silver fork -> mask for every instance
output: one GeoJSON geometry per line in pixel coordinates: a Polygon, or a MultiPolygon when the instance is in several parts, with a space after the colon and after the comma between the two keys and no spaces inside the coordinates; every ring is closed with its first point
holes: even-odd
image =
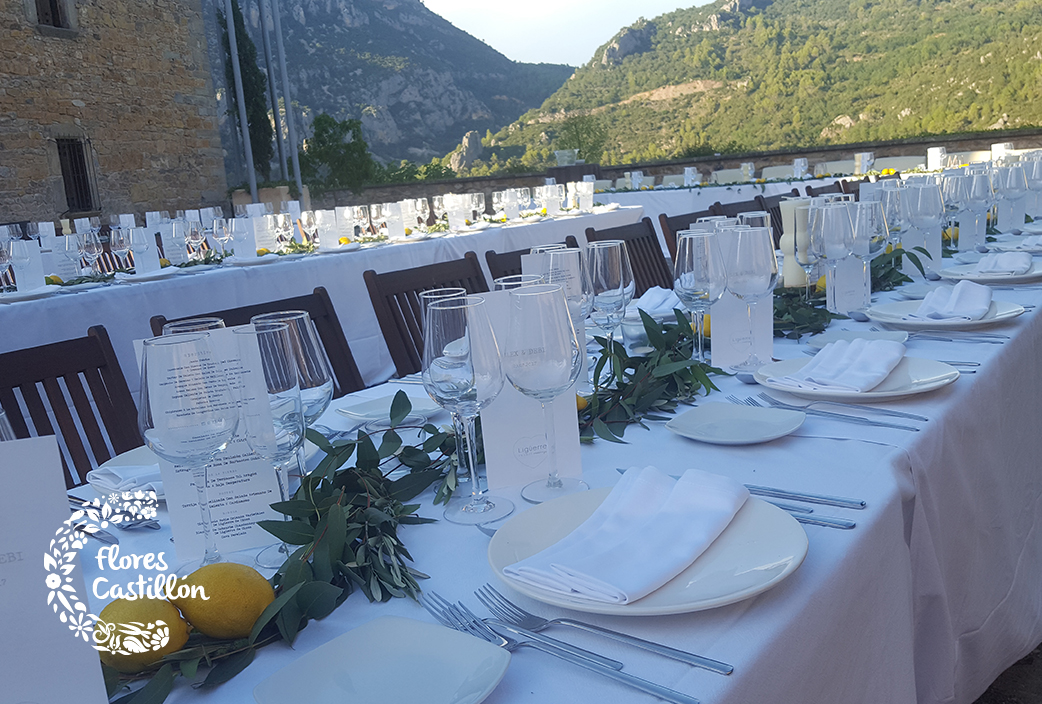
{"type": "Polygon", "coordinates": [[[511,623],[534,632],[540,631],[552,625],[570,626],[582,630],[601,635],[644,649],[669,658],[725,675],[732,674],[734,667],[728,664],[667,646],[587,623],[566,618],[547,619],[526,611],[509,600],[488,584],[475,591],[476,598],[502,621],[511,623]]]}
{"type": "MultiPolygon", "coordinates": [[[[800,411],[810,415],[862,425],[905,430],[918,432],[920,429],[916,427],[878,421],[850,415],[825,411],[817,409],[786,405],[775,405],[775,407],[786,410],[800,411]]],[[[762,404],[751,398],[741,399],[733,395],[728,395],[727,398],[731,403],[753,407],[762,408],[762,404]]]]}
{"type": "Polygon", "coordinates": [[[442,624],[455,630],[466,633],[501,647],[511,652],[522,646],[528,646],[562,659],[659,698],[677,704],[699,704],[699,700],[693,697],[624,672],[605,667],[588,660],[570,655],[559,649],[539,642],[517,640],[495,631],[461,604],[453,605],[438,597],[441,603],[434,602],[432,598],[426,594],[420,594],[420,601],[424,608],[442,624]]]}
{"type": "MultiPolygon", "coordinates": [[[[590,661],[600,666],[616,670],[620,670],[624,667],[623,663],[554,638],[536,633],[510,623],[497,621],[496,619],[486,619],[486,624],[493,626],[498,626],[530,641],[538,642],[566,653],[574,657],[590,661]]],[[[432,602],[439,603],[444,607],[452,607],[452,604],[432,591],[429,596],[432,602]]],[[[460,603],[457,608],[466,608],[460,603]]]]}
{"type": "MultiPolygon", "coordinates": [[[[876,407],[822,400],[815,400],[808,403],[808,407],[817,404],[825,404],[852,409],[864,412],[871,412],[886,416],[902,418],[921,421],[929,421],[929,418],[921,415],[905,412],[876,407]]],[[[786,404],[764,392],[760,392],[758,397],[773,406],[777,404],[792,406],[796,404],[786,404]]]]}

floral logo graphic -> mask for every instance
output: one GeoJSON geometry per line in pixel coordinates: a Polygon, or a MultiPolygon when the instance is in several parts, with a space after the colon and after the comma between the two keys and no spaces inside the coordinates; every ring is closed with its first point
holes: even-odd
{"type": "Polygon", "coordinates": [[[169,641],[169,628],[165,622],[108,624],[89,612],[88,607],[78,596],[73,586],[74,558],[84,546],[88,536],[108,527],[156,517],[158,501],[154,491],[111,493],[105,500],[97,499],[84,503],[59,527],[44,556],[45,584],[48,590],[47,603],[76,636],[91,644],[96,650],[122,654],[141,653],[162,648],[169,641]]]}

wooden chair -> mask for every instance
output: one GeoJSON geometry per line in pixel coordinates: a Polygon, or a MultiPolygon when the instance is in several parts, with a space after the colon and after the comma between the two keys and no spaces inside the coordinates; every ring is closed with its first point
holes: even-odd
{"type": "MultiPolygon", "coordinates": [[[[485,256],[488,267],[493,280],[508,276],[518,275],[522,273],[521,258],[522,256],[530,253],[530,248],[502,253],[498,253],[493,250],[486,251],[485,256]]],[[[573,247],[566,242],[566,246],[573,247]]]]}
{"type": "Polygon", "coordinates": [[[600,230],[588,227],[585,232],[587,241],[623,240],[626,244],[635,283],[635,297],[639,297],[650,288],[656,286],[671,289],[673,285],[673,277],[669,263],[663,255],[655,229],[650,218],[645,217],[638,223],[600,230]]]}
{"type": "Polygon", "coordinates": [[[714,203],[711,209],[715,215],[722,215],[731,218],[737,217],[741,213],[760,210],[759,203],[755,200],[734,202],[725,204],[718,202],[714,203]]]}
{"type": "Polygon", "coordinates": [[[66,486],[70,488],[84,483],[87,472],[113,457],[144,444],[138,428],[137,410],[105,328],[96,325],[88,329],[86,337],[0,354],[0,402],[17,438],[58,435],[61,450],[66,486]],[[52,415],[58,426],[56,433],[51,421],[52,415]]]}
{"type": "Polygon", "coordinates": [[[362,272],[380,328],[400,378],[420,371],[422,366],[423,340],[419,293],[435,288],[460,287],[473,294],[487,292],[489,288],[475,253],[469,250],[462,259],[378,274],[373,269],[362,272]]]}
{"type": "Polygon", "coordinates": [[[855,200],[859,200],[859,193],[861,184],[868,181],[867,177],[857,180],[848,181],[844,179],[840,182],[843,193],[850,195],[854,195],[855,200]]]}
{"type": "Polygon", "coordinates": [[[826,194],[835,193],[843,193],[841,182],[837,180],[836,182],[825,186],[817,187],[808,185],[805,190],[808,196],[815,197],[826,194]]]}
{"type": "MultiPolygon", "coordinates": [[[[312,319],[329,361],[334,378],[334,399],[366,387],[359,371],[328,292],[324,287],[316,287],[311,294],[219,311],[200,313],[173,319],[177,321],[203,317],[221,317],[227,326],[246,325],[254,315],[293,310],[307,311],[312,319]]],[[[154,335],[161,336],[163,326],[170,321],[163,314],[150,317],[150,325],[154,335]]]]}
{"type": "Polygon", "coordinates": [[[765,197],[761,195],[756,195],[756,201],[758,205],[758,209],[770,213],[772,231],[776,247],[780,246],[780,240],[783,233],[780,203],[784,198],[791,196],[798,197],[799,193],[797,189],[793,188],[788,194],[781,194],[773,196],[765,197]]]}
{"type": "Polygon", "coordinates": [[[701,218],[711,216],[713,213],[709,210],[695,212],[667,217],[664,213],[659,215],[660,228],[663,234],[672,261],[676,260],[677,241],[676,237],[676,233],[682,230],[687,230],[691,224],[701,218]]]}

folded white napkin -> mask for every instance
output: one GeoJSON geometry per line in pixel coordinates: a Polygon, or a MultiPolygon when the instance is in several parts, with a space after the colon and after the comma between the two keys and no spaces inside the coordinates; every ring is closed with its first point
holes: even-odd
{"type": "Polygon", "coordinates": [[[783,377],[774,377],[770,380],[783,387],[808,390],[829,390],[859,392],[869,391],[879,385],[899,363],[905,354],[904,344],[889,340],[869,340],[860,338],[849,341],[838,340],[825,346],[799,371],[783,377]]]}
{"type": "Polygon", "coordinates": [[[962,280],[953,288],[944,286],[936,288],[926,295],[915,313],[904,316],[904,320],[979,320],[989,311],[992,299],[992,291],[990,287],[966,280],[962,280]]]}
{"type": "Polygon", "coordinates": [[[640,297],[632,301],[627,308],[627,316],[639,318],[638,308],[645,311],[648,315],[661,318],[671,316],[674,309],[683,307],[679,299],[672,289],[665,289],[656,286],[649,289],[640,297]]]}
{"type": "Polygon", "coordinates": [[[994,276],[1011,276],[1025,274],[1031,269],[1032,263],[1031,255],[1025,252],[1005,252],[1007,253],[989,254],[985,255],[977,264],[974,270],[975,274],[986,274],[994,276]]]}
{"type": "Polygon", "coordinates": [[[1035,233],[1042,234],[1042,221],[1037,220],[1031,223],[1027,223],[1019,228],[1022,232],[1029,233],[1035,233]]]}
{"type": "Polygon", "coordinates": [[[585,522],[556,544],[505,569],[506,575],[523,583],[561,595],[604,603],[621,604],[631,603],[661,587],[689,566],[724,530],[748,497],[748,489],[730,478],[694,469],[688,469],[678,481],[653,467],[633,468],[628,470],[605,500],[585,522]]]}
{"type": "Polygon", "coordinates": [[[163,496],[163,488],[158,464],[144,466],[120,466],[95,469],[87,473],[87,479],[91,486],[100,492],[126,492],[140,489],[145,491],[152,490],[156,492],[157,496],[163,496]]]}
{"type": "Polygon", "coordinates": [[[1033,250],[1042,247],[1042,235],[1030,235],[1032,236],[1020,237],[1006,244],[1016,250],[1021,251],[1033,250]]]}

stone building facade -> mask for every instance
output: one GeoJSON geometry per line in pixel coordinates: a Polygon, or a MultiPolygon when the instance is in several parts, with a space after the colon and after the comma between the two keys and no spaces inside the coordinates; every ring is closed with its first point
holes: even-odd
{"type": "Polygon", "coordinates": [[[99,212],[106,214],[194,208],[227,202],[225,167],[200,0],[0,0],[0,223],[21,220],[45,220],[99,212]]]}

